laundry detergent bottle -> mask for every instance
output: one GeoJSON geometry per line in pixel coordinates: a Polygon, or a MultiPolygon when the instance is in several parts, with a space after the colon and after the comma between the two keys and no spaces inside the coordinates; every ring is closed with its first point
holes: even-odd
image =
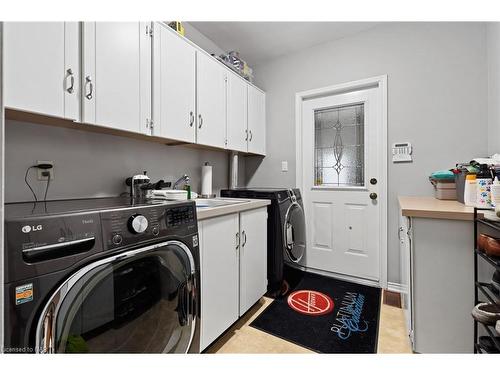
{"type": "Polygon", "coordinates": [[[477,185],[476,194],[476,207],[481,208],[492,208],[491,194],[492,176],[490,170],[486,164],[482,164],[476,178],[476,187],[477,185]]]}

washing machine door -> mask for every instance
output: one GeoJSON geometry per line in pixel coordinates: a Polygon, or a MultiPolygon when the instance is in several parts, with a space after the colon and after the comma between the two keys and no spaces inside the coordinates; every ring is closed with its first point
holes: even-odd
{"type": "Polygon", "coordinates": [[[285,253],[288,260],[298,264],[304,255],[306,246],[305,220],[303,208],[296,202],[293,202],[289,207],[286,214],[284,226],[284,237],[285,253]]]}
{"type": "Polygon", "coordinates": [[[43,312],[37,328],[37,351],[44,353],[112,353],[116,352],[129,353],[187,353],[192,341],[196,322],[196,275],[194,259],[188,247],[180,241],[169,241],[122,253],[90,264],[79,271],[62,284],[50,299],[43,312]]]}

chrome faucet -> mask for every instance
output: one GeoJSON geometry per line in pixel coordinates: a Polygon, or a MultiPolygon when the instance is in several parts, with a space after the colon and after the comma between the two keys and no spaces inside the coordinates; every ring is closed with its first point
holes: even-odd
{"type": "Polygon", "coordinates": [[[186,184],[190,181],[190,177],[186,174],[184,174],[184,175],[175,182],[174,181],[173,188],[175,190],[177,190],[179,184],[183,183],[186,184]]]}

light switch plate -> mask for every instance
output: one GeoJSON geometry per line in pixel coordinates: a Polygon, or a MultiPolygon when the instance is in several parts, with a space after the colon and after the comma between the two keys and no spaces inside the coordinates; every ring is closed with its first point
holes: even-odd
{"type": "Polygon", "coordinates": [[[281,171],[284,172],[288,172],[288,162],[286,161],[282,161],[281,164],[281,171]]]}

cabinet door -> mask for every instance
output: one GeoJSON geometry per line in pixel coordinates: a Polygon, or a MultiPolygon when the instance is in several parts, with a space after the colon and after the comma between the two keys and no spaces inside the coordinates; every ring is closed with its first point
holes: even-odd
{"type": "Polygon", "coordinates": [[[242,79],[233,74],[228,73],[227,88],[227,148],[236,151],[247,152],[248,137],[247,122],[247,83],[242,79]]]}
{"type": "Polygon", "coordinates": [[[265,104],[265,93],[248,84],[248,130],[249,134],[248,145],[248,152],[261,155],[265,155],[266,151],[266,127],[265,104]]]}
{"type": "Polygon", "coordinates": [[[127,131],[150,134],[149,121],[151,117],[151,38],[148,31],[151,24],[143,22],[85,22],[83,36],[83,75],[82,84],[84,88],[83,122],[90,123],[127,131]]]}
{"type": "Polygon", "coordinates": [[[79,120],[79,24],[75,22],[4,22],[4,80],[5,106],[11,108],[74,120],[79,120]]]}
{"type": "Polygon", "coordinates": [[[154,130],[152,134],[167,138],[186,142],[195,143],[195,107],[196,49],[167,27],[155,22],[153,57],[153,68],[154,80],[153,111],[154,130]]]}
{"type": "Polygon", "coordinates": [[[199,222],[200,232],[201,282],[201,349],[206,348],[211,343],[238,319],[238,243],[237,239],[238,227],[238,214],[232,214],[201,221],[199,222]]]}
{"type": "Polygon", "coordinates": [[[226,100],[225,69],[213,58],[201,52],[197,51],[197,131],[197,143],[220,148],[225,148],[226,131],[226,100]]]}
{"type": "Polygon", "coordinates": [[[241,246],[240,253],[240,301],[239,314],[242,315],[266,293],[267,287],[267,207],[255,210],[247,211],[240,213],[241,246]]]}

